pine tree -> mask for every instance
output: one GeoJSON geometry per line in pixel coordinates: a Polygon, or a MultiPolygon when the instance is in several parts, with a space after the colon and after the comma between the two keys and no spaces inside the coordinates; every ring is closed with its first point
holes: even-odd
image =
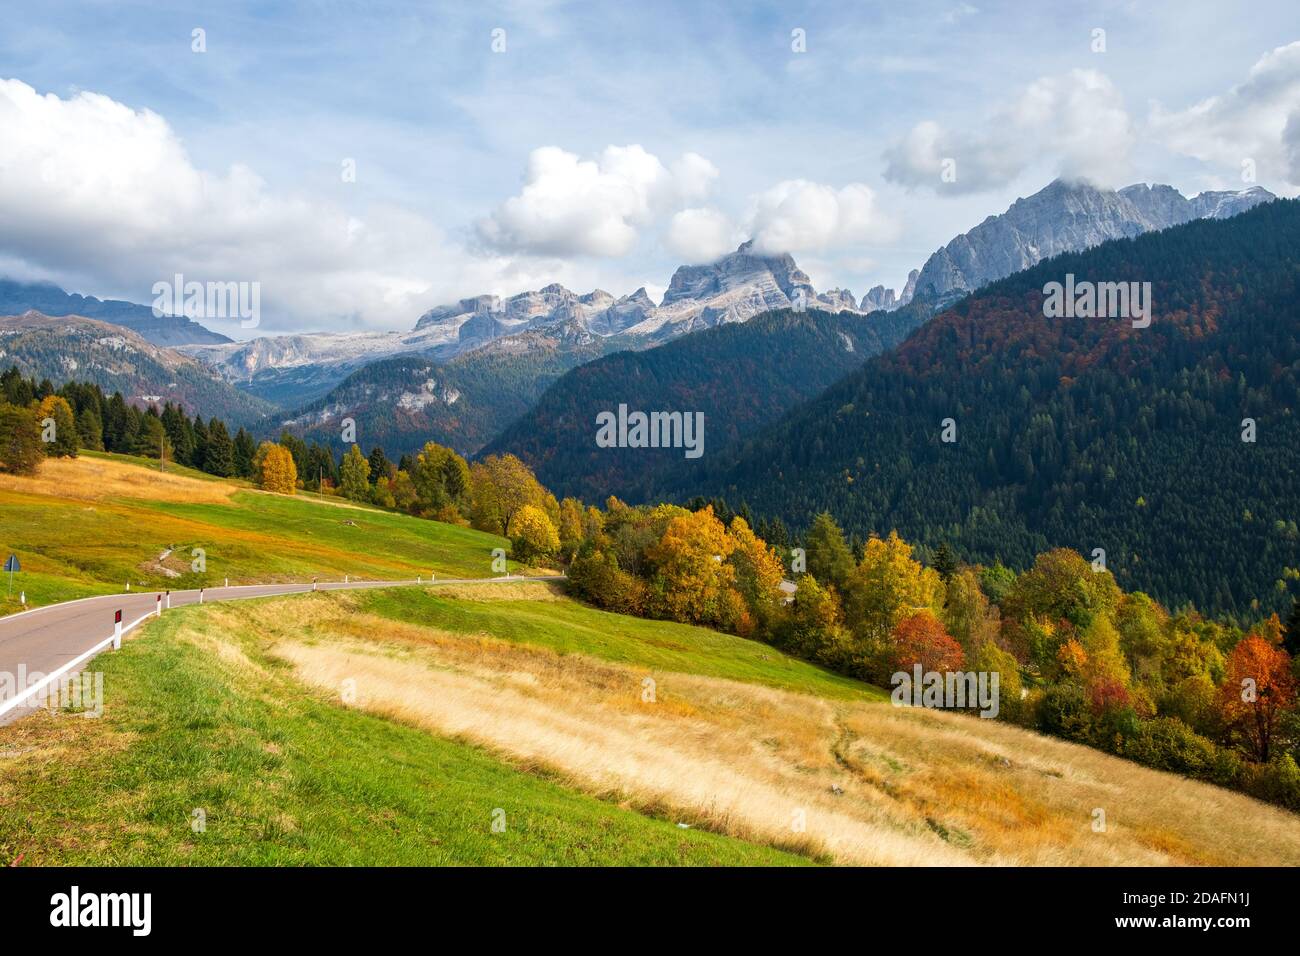
{"type": "Polygon", "coordinates": [[[1283,631],[1283,647],[1293,659],[1300,657],[1300,599],[1295,599],[1283,631]]]}
{"type": "Polygon", "coordinates": [[[256,453],[256,446],[251,436],[242,426],[238,431],[233,442],[234,452],[235,475],[242,478],[250,478],[253,474],[253,460],[256,453]]]}
{"type": "Polygon", "coordinates": [[[946,541],[940,543],[934,554],[932,566],[946,582],[957,569],[958,565],[946,541]]]}
{"type": "Polygon", "coordinates": [[[393,470],[392,464],[386,457],[382,447],[376,445],[370,452],[368,462],[370,471],[369,480],[372,484],[377,482],[382,478],[388,478],[393,470]]]}
{"type": "Polygon", "coordinates": [[[204,471],[220,477],[232,477],[235,473],[235,463],[234,446],[224,422],[214,417],[209,420],[207,448],[205,452],[204,471]]]}
{"type": "Polygon", "coordinates": [[[807,570],[821,585],[829,584],[841,589],[854,567],[854,558],[839,526],[828,512],[822,512],[815,517],[806,537],[807,570]]]}
{"type": "Polygon", "coordinates": [[[103,426],[99,415],[93,406],[87,405],[77,414],[77,428],[80,446],[89,450],[104,451],[103,426]]]}

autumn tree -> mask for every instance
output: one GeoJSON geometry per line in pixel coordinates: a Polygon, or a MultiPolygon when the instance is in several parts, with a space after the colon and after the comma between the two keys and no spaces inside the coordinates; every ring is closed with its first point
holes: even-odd
{"type": "Polygon", "coordinates": [[[894,532],[884,539],[873,536],[866,544],[862,560],[849,576],[845,586],[844,601],[849,624],[860,640],[878,642],[886,638],[903,618],[921,609],[933,610],[940,605],[943,584],[935,571],[924,567],[912,557],[912,547],[894,532]]]}
{"type": "Polygon", "coordinates": [[[78,446],[78,434],[74,412],[67,400],[58,395],[48,395],[39,403],[36,413],[41,425],[42,436],[46,457],[76,457],[78,446]]]}
{"type": "Polygon", "coordinates": [[[572,558],[585,538],[584,523],[584,514],[581,502],[571,497],[566,497],[560,503],[560,519],[558,529],[561,544],[559,548],[566,558],[572,558]]]}
{"type": "Polygon", "coordinates": [[[839,599],[833,587],[821,585],[813,575],[799,576],[789,614],[780,633],[781,645],[796,655],[834,667],[845,668],[851,664],[848,658],[849,640],[839,599]]]}
{"type": "Polygon", "coordinates": [[[674,620],[696,623],[717,624],[724,622],[734,607],[726,595],[734,592],[735,569],[728,560],[736,545],[710,507],[678,515],[669,520],[661,538],[647,549],[647,556],[654,569],[651,587],[662,610],[674,620]]]}
{"type": "Polygon", "coordinates": [[[297,472],[292,453],[282,445],[264,441],[259,447],[255,459],[256,478],[260,486],[267,491],[283,494],[293,495],[296,491],[297,479],[297,472]]]}
{"type": "Polygon", "coordinates": [[[772,616],[780,607],[784,595],[780,586],[784,578],[784,568],[774,550],[756,536],[743,517],[737,516],[732,519],[728,533],[735,545],[729,560],[735,570],[735,587],[745,600],[747,607],[755,616],[759,624],[767,626],[772,616]]]}
{"type": "Polygon", "coordinates": [[[340,469],[340,490],[345,497],[354,501],[364,501],[370,498],[369,478],[370,474],[370,463],[357,445],[353,444],[343,459],[340,469]]]}
{"type": "Polygon", "coordinates": [[[894,670],[911,672],[918,663],[924,672],[944,673],[958,670],[963,666],[964,656],[960,645],[944,629],[942,624],[934,614],[926,609],[904,616],[892,630],[890,663],[894,670]]]}
{"type": "Polygon", "coordinates": [[[451,449],[433,442],[427,442],[416,457],[410,477],[415,487],[422,506],[429,512],[437,515],[444,520],[455,520],[466,505],[469,496],[471,484],[470,470],[464,458],[451,449]]]}
{"type": "Polygon", "coordinates": [[[1284,715],[1294,708],[1296,700],[1296,682],[1291,670],[1291,662],[1284,650],[1257,633],[1251,633],[1240,641],[1228,656],[1225,680],[1221,688],[1220,705],[1222,715],[1229,732],[1239,740],[1244,751],[1255,760],[1267,763],[1272,754],[1280,723],[1284,715]]]}
{"type": "Polygon", "coordinates": [[[558,505],[525,464],[514,455],[506,454],[501,456],[491,455],[470,467],[471,522],[475,528],[497,534],[505,534],[516,511],[529,504],[546,511],[553,524],[559,521],[558,505]]]}
{"type": "Polygon", "coordinates": [[[518,561],[529,561],[553,555],[559,551],[560,541],[557,530],[547,515],[541,508],[531,505],[525,505],[514,512],[508,531],[512,546],[512,556],[518,561]]]}

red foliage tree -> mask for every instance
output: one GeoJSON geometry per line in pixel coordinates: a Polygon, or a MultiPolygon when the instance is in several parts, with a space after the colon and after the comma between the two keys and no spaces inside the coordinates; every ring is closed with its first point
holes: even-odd
{"type": "Polygon", "coordinates": [[[964,661],[963,651],[959,643],[946,632],[941,622],[930,611],[919,611],[901,620],[892,631],[893,650],[891,663],[897,671],[910,671],[919,663],[923,671],[946,672],[960,669],[964,661]]]}

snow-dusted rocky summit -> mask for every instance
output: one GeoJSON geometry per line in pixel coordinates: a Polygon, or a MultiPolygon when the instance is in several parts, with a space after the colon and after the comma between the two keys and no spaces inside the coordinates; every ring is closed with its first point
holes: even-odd
{"type": "Polygon", "coordinates": [[[643,288],[617,299],[600,289],[581,296],[557,284],[506,298],[487,295],[464,299],[453,305],[438,307],[420,317],[415,330],[455,344],[457,350],[472,349],[493,340],[531,329],[566,325],[595,336],[619,335],[655,341],[728,322],[742,322],[762,312],[797,306],[832,311],[869,311],[898,305],[890,289],[887,302],[861,309],[850,291],[837,289],[819,294],[789,254],[765,255],[754,252],[752,242],[745,242],[735,251],[710,264],[678,267],[660,304],[656,305],[643,288]]]}
{"type": "Polygon", "coordinates": [[[1128,238],[1203,218],[1226,219],[1277,197],[1260,186],[1236,191],[1205,192],[1188,199],[1172,186],[1137,184],[1115,191],[1058,179],[1029,197],[1017,200],[1002,214],[992,216],[935,252],[925,263],[916,282],[916,294],[941,307],[967,293],[1061,253],[1083,250],[1112,239],[1128,238]]]}

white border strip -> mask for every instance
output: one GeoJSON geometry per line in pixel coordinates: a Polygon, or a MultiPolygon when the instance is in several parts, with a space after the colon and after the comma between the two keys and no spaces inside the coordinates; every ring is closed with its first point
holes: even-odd
{"type": "MultiPolygon", "coordinates": [[[[19,706],[24,700],[50,685],[113,643],[118,638],[115,633],[12,698],[0,704],[0,717],[19,706]]],[[[122,627],[122,634],[124,635],[150,617],[156,616],[156,611],[151,611],[122,627]]]]}

